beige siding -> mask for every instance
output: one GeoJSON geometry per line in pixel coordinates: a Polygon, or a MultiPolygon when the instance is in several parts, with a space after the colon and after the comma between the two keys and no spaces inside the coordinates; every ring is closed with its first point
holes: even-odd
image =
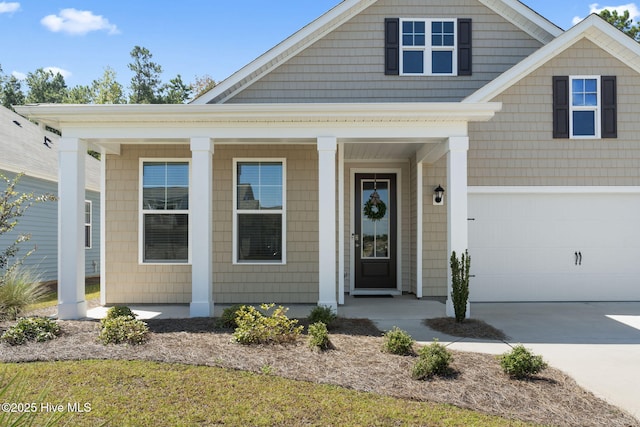
{"type": "Polygon", "coordinates": [[[447,176],[446,167],[446,156],[432,165],[424,165],[423,172],[424,197],[423,222],[423,253],[422,257],[423,265],[423,296],[427,297],[440,296],[447,296],[447,271],[448,267],[447,240],[447,194],[444,195],[444,206],[434,206],[432,197],[434,188],[440,185],[446,187],[447,176]]]}
{"type": "Polygon", "coordinates": [[[139,161],[140,157],[174,158],[191,157],[188,146],[134,146],[124,145],[120,156],[107,155],[106,204],[106,291],[106,304],[129,303],[188,303],[191,299],[191,267],[187,265],[142,265],[138,263],[139,197],[139,161]]]}
{"type": "Polygon", "coordinates": [[[232,98],[228,103],[275,102],[360,102],[459,101],[481,87],[540,47],[542,45],[476,0],[464,0],[429,2],[421,0],[409,0],[400,5],[394,0],[381,0],[276,69],[232,98]],[[473,76],[428,77],[384,76],[384,21],[386,17],[461,18],[473,18],[473,76]]]}
{"type": "Polygon", "coordinates": [[[564,52],[499,96],[495,100],[503,103],[502,111],[489,123],[470,123],[469,186],[571,186],[640,185],[640,124],[636,109],[640,95],[640,75],[590,42],[583,40],[564,52]],[[553,75],[617,75],[618,139],[577,140],[552,138],[552,79],[553,75]]]}
{"type": "MultiPolygon", "coordinates": [[[[318,299],[318,274],[317,153],[315,146],[264,146],[216,146],[214,158],[214,225],[214,300],[220,303],[247,302],[312,303],[318,299]],[[235,158],[275,157],[287,159],[287,265],[232,265],[232,229],[233,159],[235,158]]],[[[138,197],[139,157],[191,157],[190,149],[186,146],[123,146],[121,156],[108,155],[107,164],[107,246],[106,299],[108,304],[121,303],[188,303],[191,299],[191,266],[139,265],[138,260],[138,197]]]]}
{"type": "Polygon", "coordinates": [[[315,145],[288,146],[257,145],[253,146],[216,146],[214,157],[214,296],[215,302],[224,303],[249,302],[254,303],[270,302],[285,303],[316,303],[318,299],[318,207],[317,199],[318,187],[318,157],[315,145]],[[234,265],[232,252],[233,178],[233,158],[287,158],[287,265],[234,265]]]}

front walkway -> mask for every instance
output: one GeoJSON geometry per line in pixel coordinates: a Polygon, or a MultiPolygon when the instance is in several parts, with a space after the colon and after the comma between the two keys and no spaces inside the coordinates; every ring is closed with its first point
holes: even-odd
{"type": "MultiPolygon", "coordinates": [[[[640,324],[640,302],[605,303],[475,303],[471,305],[472,317],[480,319],[503,331],[511,338],[510,343],[514,344],[521,343],[535,352],[542,355],[549,364],[567,373],[583,387],[640,419],[640,324]]],[[[445,316],[445,306],[443,302],[426,299],[418,300],[412,296],[399,296],[391,298],[345,298],[345,305],[339,307],[339,316],[353,318],[369,318],[382,330],[390,330],[394,325],[406,331],[419,342],[428,342],[436,338],[454,350],[501,354],[511,349],[507,344],[495,341],[456,338],[432,330],[422,324],[423,319],[445,316]]],[[[177,318],[189,316],[189,305],[132,306],[142,319],[155,318],[177,318]]],[[[289,305],[289,317],[305,318],[315,305],[289,305]]],[[[99,318],[104,316],[106,308],[98,307],[90,310],[87,317],[99,318]]],[[[216,316],[221,313],[226,305],[216,305],[216,316]]]]}

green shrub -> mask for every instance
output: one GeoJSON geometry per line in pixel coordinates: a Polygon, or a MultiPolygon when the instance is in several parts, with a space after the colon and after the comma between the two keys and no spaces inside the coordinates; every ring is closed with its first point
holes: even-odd
{"type": "Polygon", "coordinates": [[[451,353],[446,347],[434,340],[434,342],[429,345],[422,348],[418,351],[419,356],[417,361],[414,365],[412,371],[412,378],[419,380],[429,378],[435,375],[448,375],[451,371],[450,364],[453,360],[453,357],[451,353]]]}
{"type": "Polygon", "coordinates": [[[281,306],[274,309],[272,314],[269,315],[269,311],[274,308],[275,304],[261,304],[261,311],[252,306],[243,306],[237,311],[236,322],[238,325],[233,334],[235,341],[244,344],[277,343],[294,342],[300,334],[303,328],[302,326],[296,326],[299,320],[293,319],[289,319],[286,315],[287,309],[281,306]]]}
{"type": "Polygon", "coordinates": [[[129,307],[125,306],[114,306],[110,308],[109,308],[106,315],[105,319],[112,319],[118,317],[122,317],[122,316],[134,318],[136,317],[136,315],[129,307]]]}
{"type": "Polygon", "coordinates": [[[459,260],[454,250],[449,260],[452,274],[452,286],[451,297],[454,308],[455,316],[457,322],[460,323],[465,320],[469,296],[469,284],[470,262],[470,257],[466,249],[459,260]]]}
{"type": "Polygon", "coordinates": [[[148,338],[148,334],[149,330],[147,324],[130,316],[106,317],[100,321],[101,327],[98,338],[104,345],[111,344],[143,344],[148,338]]]}
{"type": "Polygon", "coordinates": [[[308,328],[308,344],[311,349],[316,350],[325,350],[329,348],[330,344],[327,327],[325,323],[321,322],[317,322],[312,324],[308,328]]]}
{"type": "Polygon", "coordinates": [[[310,324],[321,322],[325,324],[329,328],[336,319],[337,317],[332,308],[328,306],[315,306],[311,311],[307,319],[310,324]]]}
{"type": "Polygon", "coordinates": [[[30,341],[42,342],[53,339],[61,333],[60,328],[56,321],[48,318],[39,317],[20,318],[17,323],[2,334],[0,340],[11,345],[20,345],[30,341]]]}
{"type": "Polygon", "coordinates": [[[41,284],[41,278],[31,270],[22,267],[9,270],[2,278],[0,282],[0,318],[15,320],[28,306],[37,302],[46,294],[47,288],[41,284]]]}
{"type": "Polygon", "coordinates": [[[222,315],[220,319],[220,323],[222,327],[227,328],[234,329],[238,326],[236,322],[237,312],[242,306],[241,304],[236,304],[224,309],[222,315]]]}
{"type": "Polygon", "coordinates": [[[412,338],[408,333],[394,326],[394,328],[384,334],[384,338],[382,350],[387,353],[399,355],[408,355],[413,353],[413,349],[412,347],[415,341],[412,338]]]}
{"type": "Polygon", "coordinates": [[[502,368],[504,372],[514,378],[520,379],[529,377],[538,373],[548,366],[543,360],[542,356],[533,354],[532,352],[521,345],[516,345],[511,351],[498,356],[502,368]]]}

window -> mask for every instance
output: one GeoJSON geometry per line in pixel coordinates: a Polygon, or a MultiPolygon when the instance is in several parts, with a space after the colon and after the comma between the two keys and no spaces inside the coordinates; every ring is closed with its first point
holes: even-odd
{"type": "Polygon", "coordinates": [[[85,249],[91,249],[92,247],[92,201],[85,201],[85,249]]]}
{"type": "Polygon", "coordinates": [[[472,74],[472,65],[471,56],[472,52],[471,19],[414,19],[385,18],[385,75],[450,75],[466,76],[472,74]]]}
{"type": "Polygon", "coordinates": [[[414,74],[419,75],[453,75],[457,69],[456,37],[455,20],[401,20],[401,29],[402,33],[401,42],[401,74],[406,75],[414,74]]]}
{"type": "Polygon", "coordinates": [[[286,208],[285,203],[285,161],[281,159],[234,159],[234,234],[233,247],[235,263],[275,263],[282,264],[286,262],[285,238],[286,234],[285,217],[286,208]]]}
{"type": "Polygon", "coordinates": [[[555,76],[553,80],[553,138],[587,139],[602,138],[617,138],[616,76],[555,76]]]}
{"type": "Polygon", "coordinates": [[[154,160],[141,160],[141,219],[140,224],[141,240],[140,257],[142,263],[189,263],[189,161],[160,161],[154,160]]]}

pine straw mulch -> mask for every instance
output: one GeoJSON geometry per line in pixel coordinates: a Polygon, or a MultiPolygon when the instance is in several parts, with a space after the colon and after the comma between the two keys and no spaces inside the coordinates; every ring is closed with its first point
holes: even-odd
{"type": "MultiPolygon", "coordinates": [[[[583,426],[632,426],[639,425],[636,419],[579,387],[573,379],[558,370],[549,368],[533,379],[525,381],[513,380],[503,374],[494,356],[484,354],[454,351],[453,375],[445,378],[437,377],[427,381],[411,380],[410,373],[416,356],[397,356],[381,352],[382,334],[368,319],[340,319],[329,333],[334,349],[320,353],[311,351],[302,336],[295,344],[279,345],[242,345],[232,342],[231,330],[217,328],[215,318],[188,319],[147,320],[151,333],[147,343],[139,346],[115,345],[104,346],[96,340],[100,324],[95,321],[59,321],[63,334],[56,339],[45,343],[32,343],[15,347],[0,343],[0,362],[19,362],[91,359],[143,360],[212,366],[258,372],[268,368],[271,374],[298,380],[332,384],[362,391],[421,401],[445,403],[508,418],[550,425],[583,426]]],[[[6,329],[12,322],[0,323],[0,332],[6,329]]]]}

